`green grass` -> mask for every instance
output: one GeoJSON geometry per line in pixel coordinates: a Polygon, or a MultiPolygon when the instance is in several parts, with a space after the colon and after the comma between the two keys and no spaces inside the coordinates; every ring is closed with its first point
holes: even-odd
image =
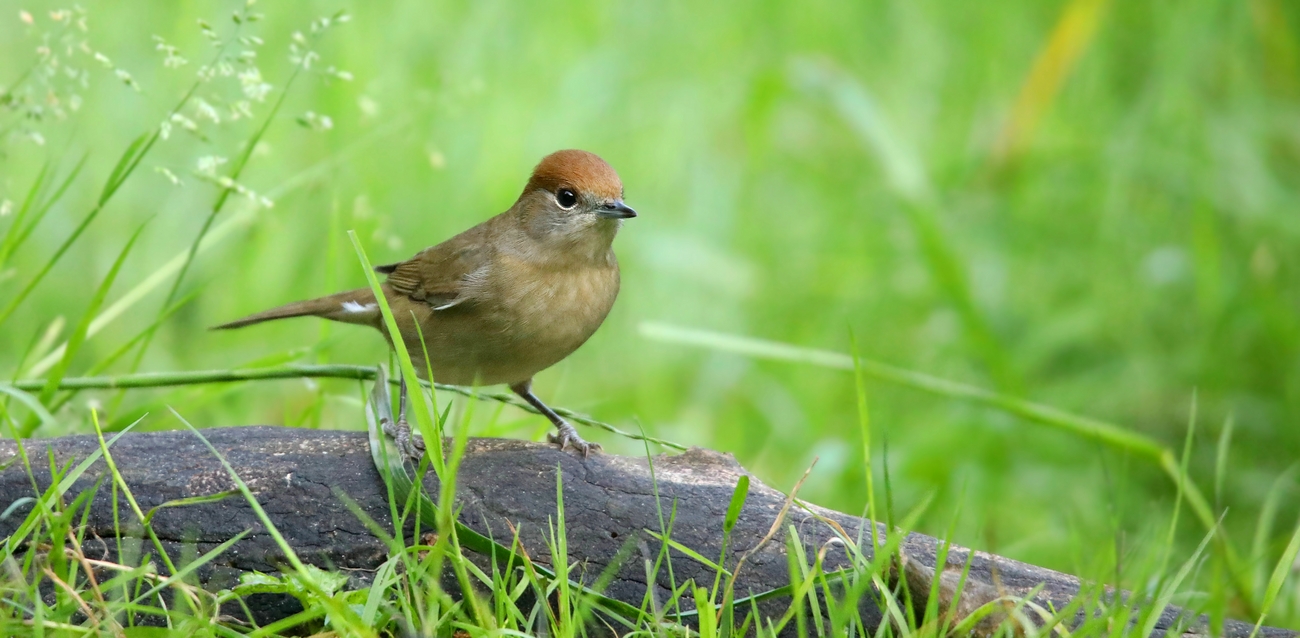
{"type": "MultiPolygon", "coordinates": [[[[370,367],[388,356],[377,333],[299,320],[216,334],[205,327],[288,301],[367,284],[346,231],[377,264],[401,259],[509,206],[536,159],[560,147],[598,151],[618,169],[639,216],[617,238],[624,288],[612,316],[588,345],[536,381],[541,397],[629,433],[730,452],[769,485],[790,486],[818,458],[799,498],[849,512],[916,508],[916,530],[1039,564],[1145,589],[1149,578],[1202,594],[1207,610],[1300,629],[1300,593],[1294,570],[1300,423],[1300,194],[1293,178],[1300,166],[1300,12],[1280,0],[1111,3],[1096,1],[961,3],[873,1],[801,4],[399,3],[167,3],[58,12],[59,4],[19,3],[0,15],[0,377],[34,380],[29,394],[3,387],[4,430],[45,436],[92,432],[91,405],[108,430],[178,428],[166,405],[195,423],[364,428],[353,381],[324,379],[130,389],[57,389],[83,377],[129,378],[345,364],[370,367]],[[198,68],[224,58],[235,74],[198,82],[198,68]],[[656,324],[711,338],[665,341],[656,324]],[[808,365],[807,352],[837,353],[831,365],[808,365]],[[791,345],[787,358],[741,344],[791,345]],[[1207,537],[1200,568],[1179,574],[1207,537]],[[888,499],[868,498],[882,483],[888,466],[888,499]],[[311,24],[345,10],[351,21],[311,24]],[[848,352],[864,359],[860,384],[848,352]]],[[[549,424],[518,407],[470,412],[468,399],[439,394],[471,436],[539,437],[549,424]]],[[[610,453],[643,454],[643,442],[586,428],[610,453]]]]}
{"type": "MultiPolygon", "coordinates": [[[[1185,582],[1202,566],[1217,529],[1212,529],[1175,573],[1166,573],[1169,550],[1154,556],[1137,555],[1128,577],[1147,583],[1139,592],[1154,605],[1118,604],[1100,588],[1090,586],[1064,609],[1046,608],[1028,599],[1005,596],[989,586],[961,591],[966,605],[937,596],[939,584],[899,586],[899,572],[915,568],[898,544],[929,509],[930,498],[896,519],[886,467],[884,521],[899,521],[887,538],[852,537],[828,521],[840,534],[811,556],[785,514],[803,505],[797,494],[817,464],[810,465],[791,491],[763,541],[741,553],[731,570],[671,539],[675,508],[649,536],[661,546],[655,562],[645,559],[648,579],[660,582],[665,571],[676,594],[661,602],[649,595],[639,607],[603,596],[609,576],[630,558],[631,538],[600,577],[585,584],[570,580],[562,473],[556,472],[557,508],[549,539],[550,567],[533,563],[516,538],[507,546],[455,521],[456,479],[478,393],[454,425],[431,404],[419,403],[425,430],[451,436],[445,454],[412,469],[379,426],[393,420],[390,379],[379,369],[365,414],[374,463],[388,483],[394,525],[388,530],[351,508],[391,550],[369,588],[346,589],[347,577],[302,563],[242,479],[211,444],[207,449],[220,460],[238,489],[163,503],[145,514],[120,474],[94,411],[90,414],[100,445],[96,452],[76,466],[51,467],[52,486],[36,498],[26,498],[10,507],[32,506],[0,553],[8,578],[0,582],[0,625],[10,636],[65,632],[102,635],[139,634],[144,619],[164,620],[166,632],[188,635],[257,636],[318,630],[345,636],[394,635],[413,630],[428,635],[458,629],[472,636],[517,635],[583,636],[590,621],[640,635],[776,636],[793,623],[799,635],[939,636],[968,634],[1044,636],[1067,630],[1082,636],[1150,635],[1164,606],[1185,599],[1201,609],[1185,582]],[[246,500],[289,563],[282,575],[247,573],[235,587],[210,593],[192,585],[192,574],[243,538],[246,531],[179,566],[158,542],[150,523],[162,507],[183,507],[239,496],[246,500]],[[86,557],[81,536],[89,499],[107,481],[130,509],[117,522],[118,556],[125,556],[120,544],[127,532],[150,539],[165,569],[147,559],[117,563],[86,557]],[[734,585],[749,556],[774,538],[784,530],[791,583],[737,600],[734,585]],[[218,615],[218,607],[254,593],[290,594],[301,600],[303,612],[261,627],[218,615]],[[674,584],[670,548],[714,570],[713,582],[674,584]],[[68,491],[73,482],[97,459],[104,458],[107,472],[93,489],[74,495],[68,491]],[[821,558],[832,543],[846,548],[852,566],[827,572],[821,558]],[[754,602],[780,596],[792,602],[780,617],[759,614],[754,602]],[[857,603],[868,596],[890,621],[874,630],[857,603]],[[434,496],[412,489],[427,470],[439,472],[441,490],[434,496]],[[454,595],[443,589],[445,565],[460,585],[454,595]],[[490,560],[490,573],[465,557],[466,549],[490,560]],[[412,516],[416,525],[410,542],[401,536],[412,516]],[[437,530],[432,546],[423,544],[423,530],[437,530]],[[1082,625],[1072,621],[1081,610],[1089,611],[1082,625]],[[101,584],[91,573],[113,575],[101,584]],[[930,604],[917,606],[922,594],[930,604]]],[[[1300,545],[1298,529],[1273,571],[1258,619],[1267,619],[1300,545]]],[[[720,527],[724,549],[749,487],[742,476],[720,527]]],[[[865,389],[858,389],[863,439],[869,439],[865,389]]],[[[32,474],[31,460],[20,440],[19,470],[32,474]]],[[[173,416],[207,444],[200,431],[173,409],[173,416]]],[[[410,371],[410,356],[400,350],[403,367],[410,371]]],[[[937,561],[946,564],[947,546],[943,546],[937,561]]],[[[1169,530],[1178,528],[1177,507],[1169,530]]]]}

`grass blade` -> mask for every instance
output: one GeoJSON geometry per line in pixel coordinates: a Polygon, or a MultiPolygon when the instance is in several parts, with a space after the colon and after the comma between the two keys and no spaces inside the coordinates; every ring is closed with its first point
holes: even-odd
{"type": "Polygon", "coordinates": [[[740,514],[748,494],[750,480],[748,475],[742,474],[738,479],[724,519],[723,531],[725,535],[730,534],[738,520],[740,514]]]}
{"type": "Polygon", "coordinates": [[[1209,530],[1194,552],[1180,568],[1178,572],[1164,586],[1154,602],[1149,606],[1144,606],[1147,616],[1138,635],[1143,636],[1151,636],[1157,623],[1161,618],[1163,610],[1168,607],[1177,591],[1178,587],[1185,581],[1202,556],[1218,529],[1217,525],[1209,530]]]}
{"type": "MultiPolygon", "coordinates": [[[[1098,440],[1114,447],[1158,459],[1166,450],[1160,443],[1144,435],[1107,422],[1069,413],[1047,405],[1024,400],[1016,397],[866,359],[859,359],[862,376],[950,398],[964,400],[994,408],[1020,417],[1034,423],[1046,425],[1098,440]]],[[[855,371],[854,357],[834,351],[807,348],[778,342],[656,322],[642,322],[638,328],[643,337],[658,341],[690,345],[757,358],[809,364],[847,371],[855,371]]]]}
{"type": "MultiPolygon", "coordinates": [[[[232,166],[227,183],[220,191],[209,213],[186,253],[178,272],[158,312],[159,316],[175,302],[186,276],[198,254],[203,243],[219,214],[223,209],[258,143],[275,120],[296,80],[312,58],[310,51],[301,58],[283,87],[278,97],[253,135],[243,143],[243,150],[232,166]]],[[[157,331],[150,329],[142,341],[136,356],[130,368],[130,372],[136,372],[152,342],[157,331]]]]}
{"type": "MultiPolygon", "coordinates": [[[[3,268],[9,256],[22,246],[52,206],[60,200],[84,167],[89,155],[85,153],[64,180],[37,210],[32,219],[21,231],[14,235],[10,244],[10,237],[6,237],[5,245],[0,248],[0,268],[3,268]]],[[[22,214],[20,213],[11,227],[11,232],[17,230],[22,214]]]]}
{"type": "MultiPolygon", "coordinates": [[[[148,222],[146,222],[135,231],[121,251],[98,288],[92,297],[88,307],[69,339],[67,348],[60,362],[51,372],[39,397],[42,404],[48,404],[58,390],[59,384],[84,340],[90,324],[116,278],[122,266],[148,222]]],[[[30,436],[40,424],[37,420],[29,420],[20,433],[23,437],[30,436]]]]}
{"type": "Polygon", "coordinates": [[[52,425],[55,421],[53,415],[48,411],[43,403],[35,397],[23,390],[12,385],[0,383],[0,394],[5,394],[14,398],[27,407],[32,411],[34,418],[38,419],[41,424],[52,425]]]}
{"type": "MultiPolygon", "coordinates": [[[[188,248],[179,252],[102,312],[92,323],[87,338],[99,333],[104,327],[115,320],[178,272],[187,259],[188,248]]],[[[268,197],[275,199],[312,183],[328,174],[329,169],[342,163],[355,152],[401,129],[408,124],[409,119],[376,130],[342,151],[297,173],[279,186],[267,192],[268,197]]],[[[248,207],[231,214],[207,234],[199,245],[200,254],[253,222],[259,207],[248,207]]],[[[50,354],[36,363],[29,374],[40,376],[57,363],[67,344],[63,344],[50,354]]]]}
{"type": "Polygon", "coordinates": [[[694,550],[669,537],[667,537],[650,529],[643,529],[643,531],[658,541],[665,542],[672,548],[692,559],[714,572],[721,572],[728,576],[732,575],[730,572],[713,561],[706,558],[694,550]]]}
{"type": "MultiPolygon", "coordinates": [[[[1296,484],[1296,475],[1300,470],[1300,462],[1289,467],[1277,477],[1267,492],[1255,525],[1255,533],[1252,544],[1249,559],[1252,564],[1262,565],[1265,560],[1265,555],[1277,515],[1278,509],[1287,493],[1293,489],[1296,484]]],[[[1261,586],[1263,579],[1262,573],[1259,578],[1261,586]]]]}
{"type": "Polygon", "coordinates": [[[1288,576],[1293,570],[1296,563],[1297,556],[1300,552],[1300,523],[1298,523],[1285,550],[1274,568],[1267,585],[1257,621],[1251,633],[1252,638],[1258,633],[1265,619],[1275,603],[1285,581],[1288,576]]]}
{"type": "Polygon", "coordinates": [[[1024,82],[994,148],[994,159],[1001,163],[1011,160],[1031,142],[1039,123],[1052,104],[1066,80],[1093,42],[1108,0],[1071,0],[1065,8],[1050,37],[1038,54],[1031,69],[1024,82]]]}
{"type": "MultiPolygon", "coordinates": [[[[412,391],[409,395],[411,410],[415,417],[416,424],[428,448],[427,454],[438,476],[443,476],[445,472],[442,434],[435,426],[432,415],[436,412],[436,404],[427,404],[424,392],[412,391]]],[[[401,335],[382,288],[371,263],[355,232],[350,230],[348,234],[361,263],[366,277],[381,312],[385,328],[390,335],[401,335]]],[[[416,388],[420,387],[418,382],[419,376],[415,370],[403,339],[399,337],[391,340],[403,378],[416,388]]]]}
{"type": "Polygon", "coordinates": [[[179,507],[198,504],[217,502],[229,497],[241,494],[238,489],[233,489],[211,494],[175,499],[167,501],[150,509],[145,516],[145,520],[146,524],[150,522],[157,512],[164,508],[179,507]]]}
{"type": "Polygon", "coordinates": [[[120,157],[107,179],[99,197],[97,209],[102,207],[120,187],[132,170],[152,145],[154,134],[146,132],[134,139],[120,157]]]}
{"type": "MultiPolygon", "coordinates": [[[[93,451],[55,484],[50,486],[40,498],[46,500],[47,504],[54,499],[70,490],[77,480],[96,462],[103,456],[104,451],[111,447],[115,442],[135,427],[138,421],[125,428],[112,438],[93,451]]],[[[23,538],[30,534],[33,527],[40,523],[34,518],[30,517],[5,540],[3,550],[0,554],[0,560],[11,556],[23,538]]],[[[20,440],[16,440],[19,456],[26,462],[27,457],[25,448],[20,440]]]]}
{"type": "MultiPolygon", "coordinates": [[[[368,433],[372,458],[381,476],[392,488],[397,502],[405,502],[409,497],[418,500],[421,504],[416,508],[423,524],[436,528],[437,505],[417,485],[395,444],[382,432],[381,423],[385,421],[392,422],[393,412],[388,387],[392,382],[380,368],[376,375],[377,382],[371,391],[366,413],[368,433]]],[[[462,546],[500,563],[520,563],[521,557],[492,539],[482,535],[458,521],[454,521],[456,536],[462,546]]],[[[569,588],[580,591],[596,605],[630,619],[643,618],[641,611],[625,602],[605,596],[577,582],[569,582],[569,588]]],[[[538,575],[551,580],[559,578],[555,571],[529,561],[530,566],[538,575]]]]}
{"type": "Polygon", "coordinates": [[[872,443],[869,407],[862,363],[855,334],[850,333],[853,369],[855,377],[855,391],[859,430],[861,439],[868,504],[868,517],[871,522],[870,542],[873,552],[878,544],[875,523],[878,519],[874,488],[874,470],[872,462],[872,443]]]}
{"type": "MultiPolygon", "coordinates": [[[[3,324],[41,282],[47,274],[84,232],[89,225],[100,213],[109,199],[102,195],[99,203],[86,215],[43,266],[33,278],[0,314],[0,324],[3,324]]],[[[134,142],[120,161],[119,165],[126,161],[129,154],[137,150],[134,142]]],[[[110,197],[117,189],[107,190],[107,184],[105,194],[110,197]]]]}
{"type": "Polygon", "coordinates": [[[1222,510],[1223,504],[1223,492],[1228,468],[1229,454],[1235,421],[1230,415],[1225,421],[1216,448],[1214,501],[1216,510],[1222,510]]]}
{"type": "Polygon", "coordinates": [[[46,178],[51,168],[51,163],[47,161],[42,167],[28,190],[28,193],[0,243],[0,270],[7,261],[8,257],[14,249],[14,245],[21,233],[25,219],[35,203],[43,189],[46,182],[46,178]]]}
{"type": "Polygon", "coordinates": [[[351,629],[357,635],[372,635],[372,631],[364,629],[353,611],[330,596],[317,580],[314,571],[300,559],[296,552],[276,527],[251,490],[222,454],[214,447],[202,433],[172,408],[172,413],[185,427],[191,431],[218,460],[256,515],[266,531],[272,538],[296,573],[301,583],[315,594],[321,602],[329,608],[331,616],[351,629]]]}

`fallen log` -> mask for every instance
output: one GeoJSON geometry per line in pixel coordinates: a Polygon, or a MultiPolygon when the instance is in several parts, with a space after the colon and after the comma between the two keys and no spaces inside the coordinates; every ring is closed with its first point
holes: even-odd
{"type": "MultiPolygon", "coordinates": [[[[517,440],[471,439],[457,477],[461,522],[479,533],[508,540],[513,525],[532,560],[549,565],[548,529],[557,512],[556,470],[562,471],[569,560],[583,564],[573,576],[591,583],[631,539],[653,558],[661,545],[645,531],[660,530],[659,511],[677,510],[671,538],[705,556],[719,556],[724,515],[743,469],[730,456],[696,448],[682,454],[653,458],[653,480],[648,459],[596,453],[584,460],[542,444],[517,440]]],[[[372,461],[366,433],[258,426],[206,429],[203,433],[254,492],[276,527],[303,560],[321,567],[346,570],[360,585],[387,557],[387,547],[366,528],[337,495],[344,492],[384,529],[392,529],[388,492],[372,461]]],[[[942,612],[952,605],[963,566],[971,562],[957,615],[999,597],[1030,597],[1035,604],[1059,611],[1080,593],[1082,583],[1075,577],[1002,557],[954,546],[943,569],[935,569],[940,540],[913,533],[902,544],[902,560],[894,566],[891,586],[907,587],[912,604],[923,610],[937,570],[942,612]]],[[[187,545],[201,554],[250,529],[254,531],[197,572],[199,582],[211,590],[233,586],[242,573],[275,573],[285,562],[279,548],[242,497],[211,502],[159,510],[150,523],[169,554],[179,557],[187,545]]],[[[117,468],[144,510],[177,499],[218,493],[235,487],[221,464],[192,432],[176,431],[122,435],[110,448],[117,468]]],[[[813,506],[791,508],[776,537],[749,556],[736,584],[736,597],[769,591],[789,584],[785,526],[793,525],[809,557],[823,550],[827,572],[852,565],[830,522],[852,536],[863,534],[867,520],[813,506]]],[[[0,509],[49,486],[47,447],[58,465],[87,458],[99,448],[94,436],[71,436],[54,439],[24,441],[36,484],[16,459],[17,442],[0,440],[0,509]]],[[[788,497],[754,480],[730,539],[726,565],[732,565],[766,536],[788,497]]],[[[638,557],[623,564],[605,591],[606,596],[640,606],[647,590],[645,563],[638,557]]],[[[88,539],[110,539],[115,531],[110,491],[106,485],[95,492],[86,522],[88,539]]],[[[246,600],[259,623],[286,617],[302,609],[289,596],[259,595],[246,600]]],[[[1205,620],[1172,606],[1161,611],[1154,632],[1206,633],[1205,620]]],[[[673,549],[674,579],[712,583],[714,570],[673,549]]],[[[67,492],[66,501],[95,485],[108,472],[101,458],[67,492]]],[[[31,504],[15,508],[0,524],[0,536],[9,538],[30,510],[31,504]]],[[[862,617],[869,627],[884,619],[872,595],[862,597],[862,617]]],[[[82,548],[91,557],[114,561],[113,544],[95,540],[82,548]]],[[[666,573],[649,585],[660,604],[673,595],[666,573]]],[[[776,617],[785,612],[789,598],[763,600],[759,610],[776,617]]],[[[1222,635],[1244,638],[1252,632],[1248,623],[1227,620],[1222,635]]],[[[1260,636],[1279,638],[1300,635],[1288,630],[1263,628],[1260,636]]],[[[428,476],[424,485],[429,494],[438,494],[435,478],[428,476]]]]}

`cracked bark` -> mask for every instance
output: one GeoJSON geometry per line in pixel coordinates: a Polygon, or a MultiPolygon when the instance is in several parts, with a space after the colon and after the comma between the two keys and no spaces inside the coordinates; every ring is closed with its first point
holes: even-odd
{"type": "MultiPolygon", "coordinates": [[[[516,440],[472,439],[458,477],[462,523],[486,535],[507,540],[513,523],[533,560],[550,565],[547,532],[556,512],[556,470],[563,472],[569,552],[580,578],[593,581],[628,541],[640,546],[607,589],[606,594],[639,607],[647,589],[641,552],[657,553],[660,544],[643,531],[660,529],[647,459],[598,454],[584,460],[541,444],[516,440]]],[[[347,571],[355,586],[362,586],[387,555],[383,546],[333,493],[336,488],[349,495],[378,524],[391,529],[387,491],[372,464],[364,433],[251,426],[203,431],[255,493],[282,534],[306,562],[347,571]]],[[[254,532],[198,571],[199,581],[212,590],[231,586],[247,571],[275,572],[284,560],[243,498],[233,497],[218,502],[159,510],[152,524],[172,558],[203,553],[244,530],[254,532]]],[[[111,448],[115,462],[144,510],[174,499],[215,493],[235,487],[221,466],[196,437],[187,432],[126,434],[111,448]]],[[[681,455],[655,457],[654,468],[663,511],[678,510],[672,538],[708,558],[720,552],[722,521],[737,480],[744,471],[730,456],[695,448],[681,455]]],[[[789,582],[784,528],[794,525],[809,557],[824,549],[827,571],[850,565],[844,547],[826,544],[835,533],[812,512],[856,535],[868,524],[864,519],[815,507],[811,512],[792,507],[781,533],[748,560],[737,584],[737,597],[781,587],[789,582]]],[[[1072,576],[976,551],[958,614],[1001,595],[1022,596],[1041,584],[1035,603],[1060,609],[1079,593],[1080,581],[1072,576]]],[[[786,497],[754,480],[732,537],[726,563],[729,568],[766,534],[786,497]]],[[[935,574],[937,539],[914,533],[904,541],[905,561],[891,572],[894,581],[908,587],[921,610],[935,574]]],[[[44,448],[49,446],[59,464],[82,459],[98,448],[92,436],[25,441],[38,487],[50,484],[44,448]]],[[[34,493],[22,463],[10,463],[17,453],[15,441],[0,442],[0,507],[34,493]]],[[[105,483],[92,500],[86,538],[112,538],[111,489],[105,483]]],[[[260,623],[283,617],[300,609],[294,599],[285,596],[257,595],[247,601],[260,623]]],[[[1163,611],[1156,632],[1204,633],[1204,620],[1171,606],[1163,611]]],[[[972,550],[955,546],[941,575],[940,609],[951,603],[957,577],[972,550]]],[[[672,552],[675,581],[712,582],[714,572],[683,554],[672,552]]],[[[91,488],[107,471],[100,460],[72,487],[65,499],[91,488]]],[[[0,522],[0,536],[9,537],[31,508],[28,504],[0,522]]],[[[91,557],[117,561],[110,544],[91,540],[83,550],[91,557]]],[[[870,626],[882,621],[872,595],[862,601],[862,617],[870,626]]],[[[761,612],[778,618],[790,604],[787,598],[762,602],[761,612]]],[[[671,594],[666,570],[652,586],[661,605],[671,594]]],[[[1249,636],[1251,625],[1228,620],[1225,636],[1249,636]]],[[[1293,631],[1265,628],[1259,635],[1273,638],[1300,636],[1293,631]]],[[[425,489],[438,493],[432,476],[425,489]]]]}

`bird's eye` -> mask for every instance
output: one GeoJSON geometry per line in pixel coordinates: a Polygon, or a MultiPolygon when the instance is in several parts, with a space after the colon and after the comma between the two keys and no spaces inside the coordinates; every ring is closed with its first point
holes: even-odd
{"type": "Polygon", "coordinates": [[[557,202],[562,209],[568,210],[573,208],[577,203],[577,195],[570,189],[565,188],[557,191],[555,196],[557,202]]]}

